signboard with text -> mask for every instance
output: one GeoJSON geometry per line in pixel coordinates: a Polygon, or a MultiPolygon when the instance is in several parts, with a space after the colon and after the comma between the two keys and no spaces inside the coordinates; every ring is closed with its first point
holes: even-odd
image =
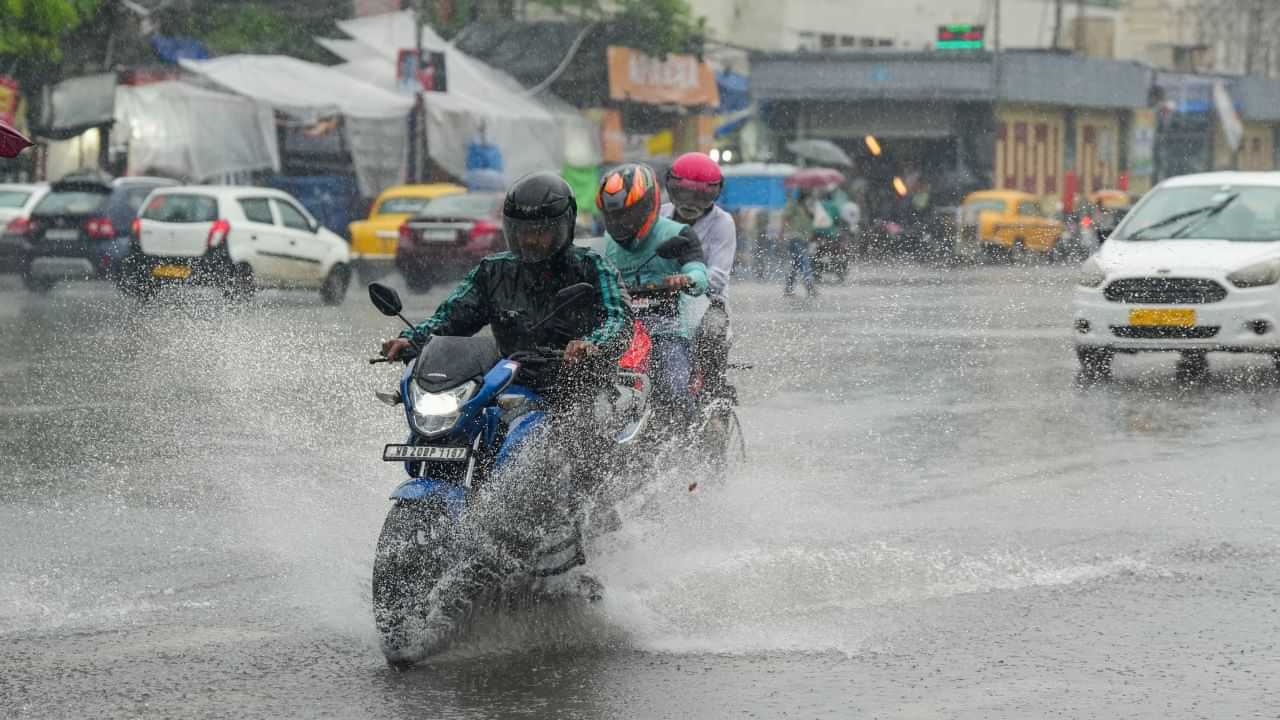
{"type": "Polygon", "coordinates": [[[614,100],[653,104],[696,105],[719,106],[719,94],[714,72],[709,64],[691,55],[671,54],[661,60],[634,49],[618,46],[609,46],[607,50],[610,98],[614,100]]]}
{"type": "Polygon", "coordinates": [[[981,50],[985,47],[985,26],[972,24],[950,24],[939,26],[935,42],[935,49],[981,50]]]}
{"type": "Polygon", "coordinates": [[[419,92],[447,92],[447,74],[445,56],[443,52],[427,51],[420,58],[417,49],[401,49],[398,54],[396,80],[398,89],[404,94],[415,94],[419,92]]]}

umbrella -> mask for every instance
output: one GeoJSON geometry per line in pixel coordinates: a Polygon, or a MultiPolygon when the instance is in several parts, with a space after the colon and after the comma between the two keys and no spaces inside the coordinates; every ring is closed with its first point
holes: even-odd
{"type": "Polygon", "coordinates": [[[0,157],[14,158],[24,149],[32,145],[31,141],[14,128],[2,120],[0,120],[0,157]]]}
{"type": "Polygon", "coordinates": [[[853,165],[851,158],[838,146],[829,140],[817,139],[806,139],[791,142],[787,145],[787,149],[799,157],[823,164],[849,167],[853,165]]]}
{"type": "Polygon", "coordinates": [[[838,171],[830,168],[803,168],[785,178],[784,187],[807,189],[824,188],[842,184],[846,181],[846,177],[838,171]]]}

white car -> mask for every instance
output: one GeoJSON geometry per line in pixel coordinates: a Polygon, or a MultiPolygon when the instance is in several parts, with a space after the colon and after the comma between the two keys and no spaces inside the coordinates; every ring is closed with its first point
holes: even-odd
{"type": "Polygon", "coordinates": [[[47,183],[20,184],[14,183],[0,183],[0,230],[19,217],[29,217],[33,208],[49,191],[50,187],[47,183]]]}
{"type": "Polygon", "coordinates": [[[22,237],[26,233],[30,217],[34,208],[49,191],[50,187],[47,183],[24,184],[12,183],[1,183],[0,188],[0,271],[15,270],[19,260],[23,254],[22,237]]]}
{"type": "Polygon", "coordinates": [[[182,186],[157,189],[149,196],[133,224],[131,248],[121,275],[121,290],[144,297],[162,283],[193,283],[220,286],[230,295],[246,295],[258,288],[297,288],[318,290],[325,304],[341,304],[350,282],[350,250],[345,240],[319,224],[290,194],[262,187],[182,186]]]}
{"type": "Polygon", "coordinates": [[[1085,373],[1106,375],[1117,352],[1180,351],[1185,367],[1204,370],[1208,351],[1271,353],[1280,368],[1280,173],[1231,172],[1190,175],[1167,180],[1148,193],[1129,213],[1081,269],[1074,295],[1074,335],[1078,359],[1085,373]]]}

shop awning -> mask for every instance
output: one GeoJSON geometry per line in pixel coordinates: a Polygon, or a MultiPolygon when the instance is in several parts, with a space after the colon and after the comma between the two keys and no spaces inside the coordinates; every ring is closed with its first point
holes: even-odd
{"type": "Polygon", "coordinates": [[[66,79],[52,87],[40,126],[35,131],[41,136],[53,139],[67,139],[80,134],[90,128],[113,123],[116,82],[116,73],[104,73],[66,79]]]}
{"type": "Polygon", "coordinates": [[[115,105],[116,122],[112,130],[112,145],[128,145],[128,174],[157,173],[201,181],[227,174],[259,170],[280,170],[274,114],[270,106],[241,96],[213,91],[182,82],[170,81],[118,88],[115,105]]]}
{"type": "MultiPolygon", "coordinates": [[[[572,108],[548,95],[531,96],[518,81],[462,52],[444,40],[429,27],[424,27],[421,42],[424,50],[445,53],[448,78],[448,92],[423,94],[427,121],[427,149],[432,159],[455,177],[465,176],[467,144],[480,138],[501,148],[509,179],[536,170],[560,171],[565,165],[584,166],[601,162],[597,127],[572,108]]],[[[349,60],[333,69],[363,78],[392,93],[396,86],[396,60],[401,49],[415,48],[413,14],[398,12],[338,22],[338,27],[351,37],[352,41],[326,42],[324,47],[349,60]]]]}
{"type": "Polygon", "coordinates": [[[182,66],[231,91],[266,104],[303,122],[314,122],[324,117],[340,114],[362,194],[372,197],[386,187],[403,181],[407,170],[408,114],[415,104],[413,98],[395,93],[328,67],[285,56],[259,55],[233,55],[204,61],[180,60],[182,66]]]}
{"type": "Polygon", "coordinates": [[[953,57],[937,54],[797,53],[764,53],[753,55],[751,61],[751,95],[755,101],[870,100],[894,99],[920,101],[943,100],[990,100],[993,96],[992,74],[989,62],[984,55],[953,57]]]}
{"type": "Polygon", "coordinates": [[[1000,55],[998,68],[992,53],[916,52],[824,52],[760,53],[752,56],[751,93],[756,101],[841,101],[896,100],[914,102],[1005,102],[1116,109],[1146,106],[1152,79],[1151,69],[1136,62],[1079,57],[1060,53],[1008,51],[1000,55]]]}

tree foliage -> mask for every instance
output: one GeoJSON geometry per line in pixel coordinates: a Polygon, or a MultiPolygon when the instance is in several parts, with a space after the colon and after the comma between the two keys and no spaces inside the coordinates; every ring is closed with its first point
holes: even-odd
{"type": "Polygon", "coordinates": [[[62,57],[62,38],[94,14],[99,4],[98,0],[0,0],[0,57],[6,58],[10,63],[51,64],[59,62],[62,57]]]}
{"type": "Polygon", "coordinates": [[[632,46],[657,55],[700,50],[704,30],[705,18],[696,17],[686,0],[617,0],[611,3],[600,0],[531,0],[536,4],[579,18],[598,21],[609,20],[625,26],[634,39],[632,46]]]}
{"type": "Polygon", "coordinates": [[[329,60],[324,50],[311,40],[315,36],[333,36],[336,21],[351,17],[351,0],[307,0],[303,2],[284,2],[268,0],[250,1],[205,0],[172,6],[160,15],[162,33],[200,38],[215,54],[248,53],[283,54],[315,61],[329,60]]]}

